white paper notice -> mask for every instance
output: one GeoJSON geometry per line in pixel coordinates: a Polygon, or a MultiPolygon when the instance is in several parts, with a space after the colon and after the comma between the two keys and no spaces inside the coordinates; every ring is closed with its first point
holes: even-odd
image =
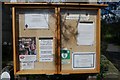
{"type": "Polygon", "coordinates": [[[52,62],[53,60],[53,55],[41,55],[40,58],[40,62],[52,62]]]}
{"type": "Polygon", "coordinates": [[[40,61],[43,62],[49,62],[53,61],[53,39],[41,39],[39,40],[40,46],[40,61]]]}
{"type": "Polygon", "coordinates": [[[77,43],[79,45],[93,45],[94,43],[94,23],[89,23],[85,22],[87,23],[79,23],[78,26],[78,30],[77,43]]]}
{"type": "Polygon", "coordinates": [[[36,61],[36,55],[19,55],[19,60],[22,62],[27,61],[25,62],[30,61],[36,61]]]}
{"type": "Polygon", "coordinates": [[[95,57],[95,53],[93,52],[75,52],[77,53],[73,53],[72,57],[72,61],[73,69],[94,69],[95,67],[95,61],[96,61],[95,57]]]}
{"type": "Polygon", "coordinates": [[[47,29],[48,29],[48,14],[45,13],[41,14],[35,14],[31,13],[33,14],[25,14],[25,26],[29,29],[36,29],[34,28],[40,29],[44,29],[42,28],[47,29]]]}
{"type": "Polygon", "coordinates": [[[66,19],[77,19],[78,21],[79,17],[79,14],[70,14],[66,16],[66,19]]]}
{"type": "Polygon", "coordinates": [[[17,0],[10,0],[10,2],[17,2],[17,0]]]}
{"type": "Polygon", "coordinates": [[[22,62],[21,61],[20,66],[21,70],[32,69],[34,69],[34,61],[30,61],[24,62],[26,61],[22,62]]]}
{"type": "Polygon", "coordinates": [[[89,21],[90,15],[89,17],[89,13],[88,15],[84,14],[81,14],[80,17],[80,21],[89,21]]]}

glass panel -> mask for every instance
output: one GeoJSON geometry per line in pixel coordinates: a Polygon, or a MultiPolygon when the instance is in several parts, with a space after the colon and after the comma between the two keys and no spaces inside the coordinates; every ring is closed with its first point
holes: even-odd
{"type": "Polygon", "coordinates": [[[41,70],[46,71],[52,70],[52,72],[56,71],[55,64],[55,38],[56,24],[55,12],[54,9],[17,9],[16,12],[16,26],[17,32],[16,30],[18,37],[17,36],[18,43],[18,50],[17,50],[19,61],[20,66],[20,70],[41,70]]]}
{"type": "Polygon", "coordinates": [[[72,72],[72,71],[76,70],[85,69],[94,69],[96,66],[96,17],[97,11],[83,10],[69,10],[65,9],[67,10],[61,10],[61,63],[62,71],[68,70],[72,72]]]}

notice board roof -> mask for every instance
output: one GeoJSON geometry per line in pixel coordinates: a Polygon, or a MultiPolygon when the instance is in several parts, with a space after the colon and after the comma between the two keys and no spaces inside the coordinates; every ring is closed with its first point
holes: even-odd
{"type": "Polygon", "coordinates": [[[76,7],[74,6],[79,7],[86,7],[90,8],[88,7],[97,8],[103,8],[109,6],[106,4],[97,4],[93,3],[89,4],[85,3],[49,3],[45,2],[37,3],[31,3],[19,2],[15,2],[9,3],[11,2],[6,2],[3,4],[13,6],[64,6],[62,7],[67,6],[72,6],[76,7]]]}

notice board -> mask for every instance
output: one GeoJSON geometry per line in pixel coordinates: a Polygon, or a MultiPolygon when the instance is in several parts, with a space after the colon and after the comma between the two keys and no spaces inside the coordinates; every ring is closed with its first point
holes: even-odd
{"type": "MultiPolygon", "coordinates": [[[[16,5],[12,7],[12,14],[13,30],[12,28],[13,34],[13,46],[14,66],[14,74],[22,75],[23,74],[73,74],[94,73],[98,73],[100,69],[100,9],[97,5],[93,5],[97,7],[98,8],[88,8],[83,5],[79,5],[72,8],[69,6],[64,6],[60,4],[59,5],[51,4],[51,8],[50,5],[44,4],[44,5],[39,3],[39,5],[36,3],[32,3],[28,4],[24,3],[25,4],[19,4],[17,7],[16,5]]],[[[89,6],[91,5],[87,5],[85,6],[89,6]]],[[[75,4],[70,4],[73,5],[75,4]]]]}

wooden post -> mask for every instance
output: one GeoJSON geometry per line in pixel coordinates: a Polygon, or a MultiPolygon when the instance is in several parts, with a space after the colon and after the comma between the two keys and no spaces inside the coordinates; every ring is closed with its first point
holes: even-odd
{"type": "Polygon", "coordinates": [[[97,21],[96,34],[97,32],[96,37],[96,47],[97,57],[96,55],[97,59],[96,57],[97,61],[96,59],[97,63],[97,71],[100,72],[100,35],[101,29],[100,28],[101,22],[100,24],[101,19],[100,21],[101,12],[100,14],[100,9],[98,9],[97,16],[97,21]]]}
{"type": "Polygon", "coordinates": [[[57,70],[58,70],[57,73],[59,74],[61,70],[61,58],[60,51],[61,45],[61,41],[60,36],[61,38],[60,31],[60,8],[57,8],[57,51],[58,57],[57,55],[58,59],[58,61],[57,59],[58,63],[57,67],[58,65],[57,70]]]}
{"type": "Polygon", "coordinates": [[[13,38],[13,55],[14,67],[14,74],[16,74],[17,67],[16,64],[17,64],[16,57],[16,42],[15,44],[16,40],[15,36],[16,38],[15,31],[15,7],[12,7],[12,26],[13,38]]]}

